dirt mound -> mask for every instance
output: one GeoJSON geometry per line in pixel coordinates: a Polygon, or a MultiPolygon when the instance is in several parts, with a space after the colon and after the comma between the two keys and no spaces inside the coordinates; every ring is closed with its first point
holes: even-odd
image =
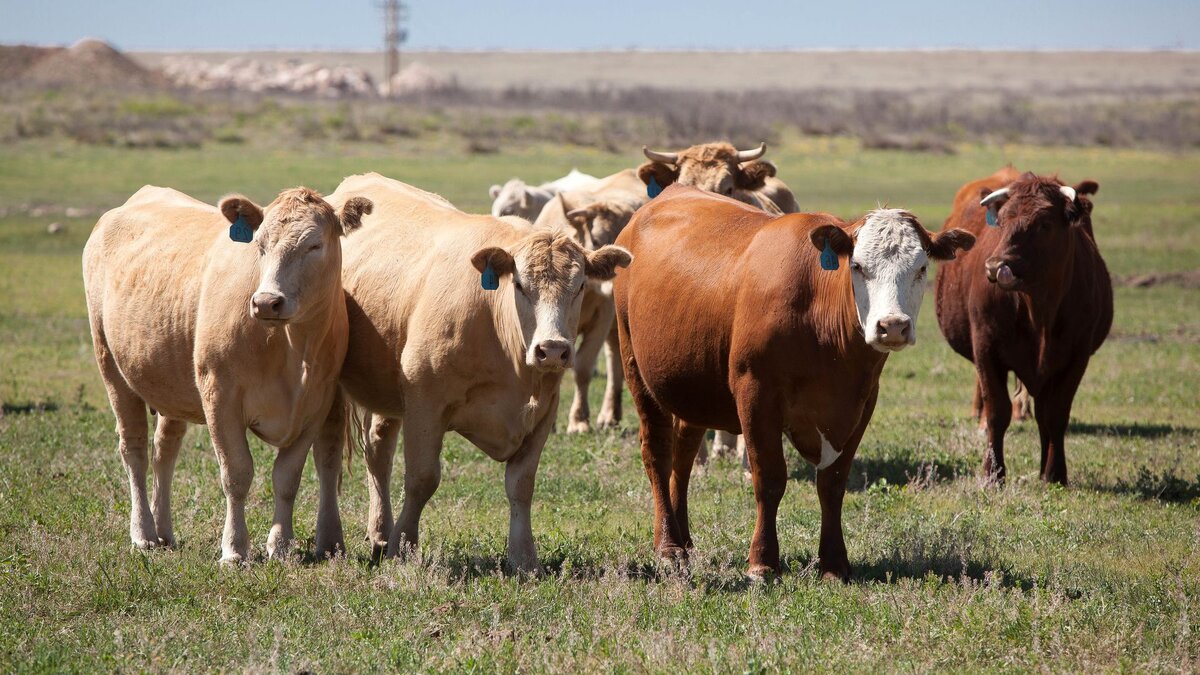
{"type": "Polygon", "coordinates": [[[53,53],[66,51],[62,48],[52,48],[22,45],[0,45],[0,81],[7,82],[18,82],[34,64],[53,53]]]}
{"type": "Polygon", "coordinates": [[[456,77],[452,75],[447,75],[420,62],[414,62],[393,77],[391,81],[391,95],[399,97],[417,94],[438,92],[456,89],[459,85],[456,77]]]}
{"type": "Polygon", "coordinates": [[[237,58],[217,64],[190,58],[173,58],[163,61],[163,73],[175,86],[205,91],[231,91],[268,92],[318,96],[322,98],[373,97],[376,93],[376,87],[370,75],[363,69],[344,66],[325,66],[317,63],[290,60],[283,64],[271,63],[251,59],[237,58]]]}
{"type": "MultiPolygon", "coordinates": [[[[19,56],[31,61],[19,76],[19,81],[43,86],[101,88],[152,88],[166,85],[165,79],[155,72],[146,69],[108,44],[100,40],[87,38],[66,49],[56,48],[42,50],[40,57],[35,53],[23,53],[19,56]]],[[[16,63],[19,55],[15,55],[10,59],[16,63]]]]}
{"type": "Polygon", "coordinates": [[[1200,288],[1200,269],[1181,272],[1137,274],[1115,276],[1114,281],[1116,286],[1144,288],[1165,285],[1170,285],[1190,289],[1200,288]]]}

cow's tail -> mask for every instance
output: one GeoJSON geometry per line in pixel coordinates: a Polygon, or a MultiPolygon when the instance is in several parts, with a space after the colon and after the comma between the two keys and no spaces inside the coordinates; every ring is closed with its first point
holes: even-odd
{"type": "MultiPolygon", "coordinates": [[[[368,423],[369,413],[355,405],[344,393],[342,398],[343,416],[343,446],[345,474],[353,478],[352,462],[354,454],[365,448],[366,439],[365,433],[368,423]]],[[[341,485],[341,474],[339,474],[339,493],[341,485]]]]}

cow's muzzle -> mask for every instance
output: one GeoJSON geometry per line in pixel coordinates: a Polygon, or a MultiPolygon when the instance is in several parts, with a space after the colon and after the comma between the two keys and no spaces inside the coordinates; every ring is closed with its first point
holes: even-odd
{"type": "Polygon", "coordinates": [[[902,315],[889,315],[879,320],[876,325],[875,338],[873,345],[878,349],[885,351],[898,351],[915,342],[913,322],[909,317],[902,315]]]}
{"type": "Polygon", "coordinates": [[[1011,290],[1019,286],[1020,280],[1009,265],[999,258],[989,258],[985,263],[985,271],[989,282],[997,284],[1001,288],[1005,290],[1011,290]]]}
{"type": "Polygon", "coordinates": [[[573,351],[571,343],[565,340],[551,339],[542,341],[533,347],[532,354],[532,365],[539,370],[548,371],[558,371],[563,370],[571,366],[573,361],[573,351]]]}
{"type": "Polygon", "coordinates": [[[267,292],[256,292],[251,299],[251,313],[254,318],[265,321],[285,321],[291,318],[292,313],[288,308],[288,304],[285,297],[277,293],[267,292]]]}

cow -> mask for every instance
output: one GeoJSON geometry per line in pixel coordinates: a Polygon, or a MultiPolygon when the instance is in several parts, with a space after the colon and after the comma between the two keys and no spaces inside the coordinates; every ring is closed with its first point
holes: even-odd
{"type": "Polygon", "coordinates": [[[640,419],[640,445],[654,505],[654,548],[661,558],[685,560],[693,544],[688,517],[687,495],[691,469],[707,428],[744,433],[758,515],[749,555],[748,575],[757,580],[781,571],[775,516],[789,477],[781,437],[786,434],[801,456],[817,467],[817,490],[821,505],[820,570],[827,578],[849,579],[850,569],[840,524],[842,500],[853,457],[875,407],[880,375],[889,354],[913,344],[929,260],[947,260],[973,243],[971,234],[953,229],[932,237],[910,213],[896,209],[876,209],[851,225],[824,213],[772,215],[732,199],[691,188],[672,186],[640,210],[616,241],[632,253],[635,261],[614,280],[619,338],[625,377],[640,419]]]}
{"type": "MultiPolygon", "coordinates": [[[[754,150],[738,150],[729,143],[718,142],[692,146],[684,150],[672,153],[653,151],[643,145],[643,152],[650,161],[639,168],[639,175],[649,187],[652,178],[659,187],[677,183],[728,196],[775,214],[799,212],[799,207],[790,189],[776,177],[776,167],[771,163],[760,159],[766,152],[765,142],[754,150]]],[[[749,469],[743,440],[732,434],[717,430],[713,439],[713,454],[720,456],[738,455],[745,471],[749,469]]],[[[696,460],[702,465],[708,462],[708,449],[702,448],[696,460]]]]}
{"type": "Polygon", "coordinates": [[[562,191],[584,189],[596,182],[597,178],[579,171],[573,168],[567,175],[556,180],[537,186],[531,186],[518,178],[512,178],[503,185],[493,184],[488,191],[493,203],[491,212],[494,217],[512,215],[534,221],[552,197],[562,191]]]}
{"type": "Polygon", "coordinates": [[[335,205],[366,197],[376,205],[360,232],[346,242],[343,277],[349,317],[349,351],[339,380],[349,401],[368,412],[365,449],[370,501],[367,530],[376,555],[401,556],[417,548],[420,513],[440,483],[440,457],[444,434],[454,430],[492,458],[506,463],[505,484],[510,506],[508,568],[524,573],[540,569],[529,519],[535,476],[542,449],[555,421],[561,378],[574,359],[575,329],[587,280],[606,280],[631,261],[627,251],[611,245],[587,252],[567,231],[538,228],[519,218],[465,214],[443,199],[376,173],[346,177],[329,199],[335,205]],[[390,474],[399,433],[404,435],[404,503],[393,526],[390,496],[390,474]]]}
{"type": "Polygon", "coordinates": [[[1113,312],[1112,282],[1093,235],[1090,195],[1097,193],[1099,185],[1088,179],[1071,188],[1056,178],[1018,172],[1009,166],[988,177],[968,183],[959,190],[944,228],[961,228],[976,234],[979,243],[968,256],[940,268],[936,285],[936,311],[940,329],[953,349],[975,365],[987,440],[982,472],[985,482],[1003,482],[1007,475],[1002,444],[1013,413],[1006,386],[1010,370],[1033,399],[1041,446],[1040,478],[1065,485],[1068,481],[1064,442],[1073,400],[1092,354],[1102,345],[1111,327],[1113,312]]]}
{"type": "Polygon", "coordinates": [[[678,152],[658,152],[643,146],[643,153],[650,161],[638,167],[638,175],[648,187],[652,180],[660,188],[677,183],[728,196],[774,214],[799,212],[799,207],[791,190],[780,180],[776,178],[776,167],[771,163],[760,159],[766,152],[765,142],[753,150],[738,150],[729,143],[717,142],[693,146],[678,152]]]}
{"type": "MultiPolygon", "coordinates": [[[[606,386],[601,408],[595,423],[601,428],[615,426],[621,419],[623,382],[615,324],[615,309],[610,282],[590,282],[584,296],[578,331],[580,342],[574,365],[575,394],[568,417],[567,433],[583,433],[591,430],[588,390],[602,345],[606,355],[606,386]]],[[[552,198],[534,224],[541,226],[569,228],[576,232],[576,239],[590,251],[614,242],[635,211],[649,199],[644,185],[634,170],[628,169],[599,180],[586,189],[564,191],[552,198]]]]}
{"type": "MultiPolygon", "coordinates": [[[[293,507],[308,449],[317,438],[342,433],[324,424],[338,400],[337,383],[347,345],[347,317],[340,276],[342,236],[356,229],[373,205],[366,199],[348,200],[337,211],[317,193],[306,188],[287,189],[264,209],[240,194],[223,198],[217,209],[169,188],[144,186],[123,205],[102,215],[83,250],[83,271],[94,354],[116,418],[120,453],[127,473],[131,499],[130,538],[138,548],[175,545],[170,505],[173,470],[187,424],[208,424],[227,502],[221,562],[232,564],[249,560],[249,540],[244,511],[254,472],[246,430],[278,449],[273,471],[274,520],[266,543],[268,556],[285,556],[293,538],[293,507]],[[147,499],[147,406],[156,412],[153,507],[147,499]]],[[[345,549],[337,505],[340,453],[315,454],[321,492],[315,544],[320,554],[334,554],[345,549]]]]}

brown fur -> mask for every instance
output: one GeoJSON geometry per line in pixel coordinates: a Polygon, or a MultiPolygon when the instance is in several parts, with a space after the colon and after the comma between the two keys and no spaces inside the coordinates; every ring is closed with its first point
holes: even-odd
{"type": "Polygon", "coordinates": [[[774,165],[767,161],[755,160],[739,164],[737,157],[738,149],[724,141],[693,146],[677,152],[677,160],[673,165],[654,161],[643,163],[638,170],[638,175],[647,186],[652,176],[661,188],[677,183],[728,196],[775,214],[797,212],[799,208],[792,193],[783,182],[775,178],[776,170],[774,165]]]}
{"type": "Polygon", "coordinates": [[[960,227],[977,235],[977,245],[966,257],[942,266],[938,273],[936,303],[939,326],[954,350],[975,364],[988,441],[983,470],[987,480],[1003,480],[1006,472],[1003,453],[1004,435],[1013,413],[1006,386],[1008,373],[1013,372],[1034,400],[1034,411],[1041,439],[1041,476],[1045,481],[1067,483],[1064,439],[1072,402],[1090,358],[1108,334],[1112,320],[1112,291],[1110,278],[1093,236],[1089,195],[1099,190],[1095,181],[1080,182],[1074,202],[1062,195],[1058,178],[1018,173],[1010,166],[987,178],[971,182],[959,190],[945,228],[960,227]],[[979,198],[1007,186],[1010,194],[999,210],[999,227],[987,227],[979,198]],[[988,265],[995,269],[1006,264],[1016,276],[1016,287],[1007,291],[989,280],[988,265]]]}

